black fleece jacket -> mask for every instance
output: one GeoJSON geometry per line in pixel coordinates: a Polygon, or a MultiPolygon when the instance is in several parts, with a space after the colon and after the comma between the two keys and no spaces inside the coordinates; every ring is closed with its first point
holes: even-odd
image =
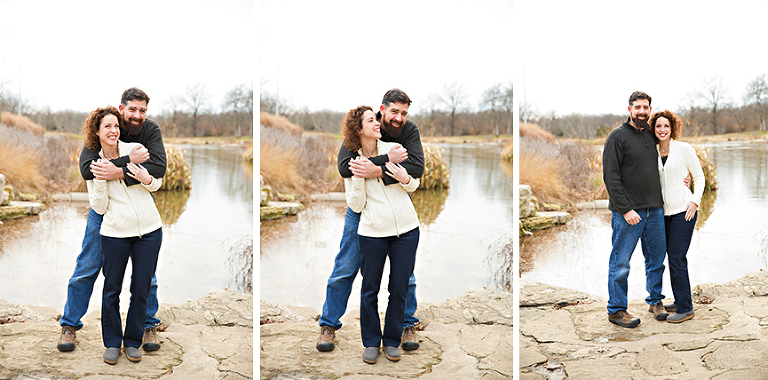
{"type": "MultiPolygon", "coordinates": [[[[412,121],[406,120],[399,135],[395,137],[388,135],[384,128],[381,128],[381,141],[400,143],[406,150],[409,156],[404,162],[400,163],[412,178],[421,178],[424,171],[424,155],[418,128],[412,121]]],[[[349,168],[349,161],[353,158],[358,156],[358,153],[350,151],[342,144],[337,159],[337,164],[340,175],[344,178],[351,178],[353,175],[349,168]]],[[[385,163],[389,161],[387,155],[381,155],[370,159],[374,164],[381,167],[383,176],[382,179],[387,186],[399,182],[387,174],[385,163]]],[[[380,120],[380,112],[376,115],[380,120]]]]}
{"type": "MultiPolygon", "coordinates": [[[[141,164],[146,168],[150,175],[156,178],[161,178],[165,175],[167,164],[165,152],[160,127],[154,122],[148,119],[146,119],[137,135],[131,135],[126,129],[121,126],[120,140],[124,142],[134,142],[139,143],[148,149],[150,156],[149,160],[141,164]]],[[[94,177],[90,169],[90,163],[99,159],[99,151],[90,149],[84,147],[81,152],[79,161],[81,176],[86,180],[92,180],[94,177]]],[[[128,173],[127,164],[130,160],[129,156],[122,156],[110,161],[116,166],[122,168],[124,175],[124,181],[127,186],[131,186],[140,183],[140,182],[124,173],[128,173]]]]}
{"type": "Polygon", "coordinates": [[[653,133],[649,126],[640,131],[631,125],[628,118],[621,126],[613,130],[606,139],[603,154],[603,177],[609,196],[609,209],[623,214],[633,210],[663,206],[663,200],[658,169],[658,154],[653,133]]]}

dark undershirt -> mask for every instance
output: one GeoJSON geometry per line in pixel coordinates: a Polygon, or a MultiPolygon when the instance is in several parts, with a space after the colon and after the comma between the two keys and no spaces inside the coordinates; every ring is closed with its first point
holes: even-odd
{"type": "Polygon", "coordinates": [[[668,156],[662,156],[661,158],[663,166],[664,166],[667,160],[668,156]]]}

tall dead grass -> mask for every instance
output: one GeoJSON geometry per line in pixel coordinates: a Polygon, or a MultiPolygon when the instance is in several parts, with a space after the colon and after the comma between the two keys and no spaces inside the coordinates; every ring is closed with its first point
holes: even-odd
{"type": "Polygon", "coordinates": [[[537,124],[531,123],[521,123],[519,129],[520,127],[520,136],[544,140],[550,142],[554,143],[556,141],[556,137],[552,133],[545,131],[542,127],[537,124]]]}
{"type": "Polygon", "coordinates": [[[283,131],[295,136],[301,136],[303,132],[303,129],[295,124],[294,124],[284,117],[262,112],[260,115],[260,123],[262,127],[272,128],[283,131]]]}
{"type": "Polygon", "coordinates": [[[0,115],[0,123],[5,124],[6,126],[18,128],[24,130],[33,134],[39,137],[43,136],[45,132],[44,128],[34,122],[26,116],[13,114],[6,112],[2,112],[0,115]]]}

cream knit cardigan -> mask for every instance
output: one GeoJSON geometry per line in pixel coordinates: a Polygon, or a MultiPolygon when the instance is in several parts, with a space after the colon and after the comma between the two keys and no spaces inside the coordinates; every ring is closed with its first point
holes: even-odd
{"type": "MultiPolygon", "coordinates": [[[[150,192],[156,191],[160,188],[162,181],[153,177],[150,185],[142,185],[126,186],[122,179],[110,180],[87,180],[90,206],[96,213],[104,215],[101,226],[100,235],[118,238],[141,236],[154,231],[163,226],[162,222],[150,192]]],[[[128,155],[136,143],[119,142],[118,147],[120,156],[128,155]]],[[[103,150],[98,153],[103,158],[103,150]]]]}
{"type": "MultiPolygon", "coordinates": [[[[396,236],[411,231],[419,226],[419,220],[410,197],[408,193],[417,190],[420,180],[411,177],[410,182],[406,185],[399,183],[386,186],[381,178],[353,178],[345,178],[346,201],[349,207],[355,212],[361,213],[360,222],[358,228],[358,235],[369,237],[383,237],[396,236]]],[[[386,154],[396,144],[378,141],[377,148],[379,155],[386,154]]],[[[357,151],[361,156],[363,152],[357,151]]]]}
{"type": "MultiPolygon", "coordinates": [[[[659,154],[658,161],[658,168],[660,176],[664,206],[664,212],[665,216],[674,215],[686,211],[686,205],[690,202],[700,205],[704,189],[705,180],[702,168],[694,150],[688,143],[671,140],[667,161],[663,164],[661,158],[661,154],[659,154]],[[684,184],[683,180],[690,171],[694,185],[694,193],[684,184]]],[[[660,148],[657,143],[657,150],[660,148]]]]}

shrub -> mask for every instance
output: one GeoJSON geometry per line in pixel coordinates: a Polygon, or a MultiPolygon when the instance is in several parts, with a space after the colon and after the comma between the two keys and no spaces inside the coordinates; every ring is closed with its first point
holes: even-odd
{"type": "Polygon", "coordinates": [[[543,140],[554,143],[556,139],[552,133],[548,132],[541,128],[538,124],[528,123],[521,123],[520,126],[520,137],[526,137],[538,139],[543,140]]]}
{"type": "Polygon", "coordinates": [[[191,170],[185,159],[185,151],[175,145],[166,143],[164,147],[167,161],[167,167],[165,175],[162,180],[162,184],[159,190],[183,190],[191,188],[191,170]]]}
{"type": "Polygon", "coordinates": [[[4,124],[8,126],[17,128],[31,133],[39,137],[43,136],[45,132],[45,129],[39,125],[31,121],[28,117],[21,115],[12,114],[7,112],[2,112],[0,115],[0,123],[4,124]]]}
{"type": "MultiPolygon", "coordinates": [[[[703,170],[705,178],[705,186],[704,191],[707,192],[717,190],[717,185],[716,174],[714,164],[709,160],[706,149],[694,144],[691,144],[695,151],[703,170]]],[[[692,191],[693,184],[691,180],[691,189],[692,191]]]]}
{"type": "Polygon", "coordinates": [[[262,127],[272,128],[283,131],[295,136],[299,137],[303,133],[303,129],[290,121],[284,117],[262,112],[260,115],[260,123],[262,127]]]}
{"type": "Polygon", "coordinates": [[[448,188],[450,183],[450,170],[442,156],[443,149],[428,143],[424,143],[423,146],[425,166],[423,175],[419,187],[421,189],[439,189],[448,188]]]}

